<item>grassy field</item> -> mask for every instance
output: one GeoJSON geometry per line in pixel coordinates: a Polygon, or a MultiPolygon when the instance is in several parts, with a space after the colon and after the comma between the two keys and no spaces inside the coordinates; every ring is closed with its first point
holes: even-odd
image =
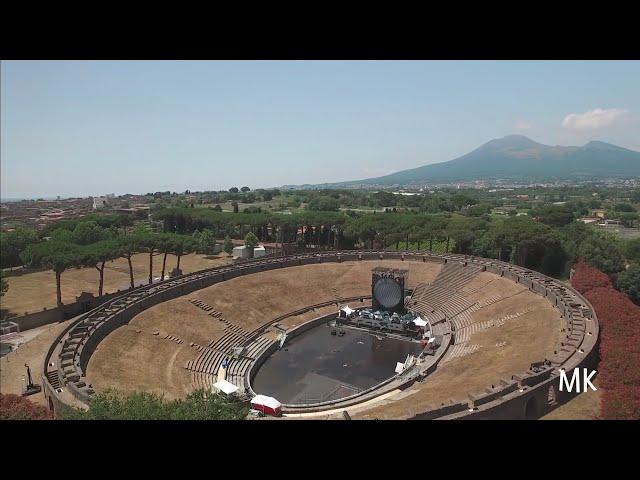
{"type": "MultiPolygon", "coordinates": [[[[56,288],[55,275],[52,270],[29,273],[8,277],[9,290],[2,298],[2,311],[7,310],[10,315],[20,315],[41,310],[45,307],[52,308],[56,306],[56,288]]],[[[94,268],[84,268],[65,271],[62,275],[61,279],[63,303],[73,303],[83,291],[97,294],[99,278],[98,271],[94,268]]],[[[106,264],[104,279],[104,292],[109,293],[129,288],[130,283],[127,259],[121,258],[106,264]]],[[[180,264],[183,273],[188,273],[229,263],[231,259],[225,254],[214,256],[191,254],[182,257],[180,264]]],[[[148,254],[137,254],[132,259],[134,274],[134,283],[138,285],[148,283],[149,259],[148,254]]],[[[154,278],[160,278],[162,267],[162,254],[153,257],[153,270],[154,278]]],[[[176,266],[177,257],[169,255],[167,259],[165,276],[176,266]]]]}
{"type": "MultiPolygon", "coordinates": [[[[262,209],[262,211],[298,210],[303,208],[302,204],[299,209],[287,205],[289,198],[281,195],[275,197],[271,200],[267,201],[258,201],[251,203],[238,202],[238,211],[242,213],[245,208],[253,207],[262,209]]],[[[223,212],[233,212],[233,208],[232,201],[228,201],[226,202],[194,205],[197,208],[212,208],[219,204],[223,212]]]]}

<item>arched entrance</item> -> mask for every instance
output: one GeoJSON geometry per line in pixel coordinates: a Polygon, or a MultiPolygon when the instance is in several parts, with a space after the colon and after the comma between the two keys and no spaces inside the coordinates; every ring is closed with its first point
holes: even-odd
{"type": "Polygon", "coordinates": [[[525,419],[529,420],[538,419],[538,403],[535,397],[531,396],[527,401],[525,408],[525,419]]]}
{"type": "Polygon", "coordinates": [[[55,419],[55,411],[53,402],[51,397],[50,396],[48,400],[49,408],[49,409],[55,419]]]}

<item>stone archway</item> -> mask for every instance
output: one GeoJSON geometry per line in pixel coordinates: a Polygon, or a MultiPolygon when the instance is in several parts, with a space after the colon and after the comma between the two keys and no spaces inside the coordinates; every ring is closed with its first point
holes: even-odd
{"type": "Polygon", "coordinates": [[[537,399],[532,395],[527,401],[525,405],[525,420],[533,420],[538,418],[539,409],[537,399]]]}
{"type": "Polygon", "coordinates": [[[554,386],[550,385],[548,390],[547,401],[547,405],[550,406],[556,405],[557,401],[557,394],[554,386]]]}

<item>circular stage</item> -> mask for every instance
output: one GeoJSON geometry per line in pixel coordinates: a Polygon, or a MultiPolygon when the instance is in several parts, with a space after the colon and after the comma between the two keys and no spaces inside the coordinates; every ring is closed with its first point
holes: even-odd
{"type": "Polygon", "coordinates": [[[300,405],[336,401],[363,392],[394,376],[397,362],[404,362],[408,354],[417,355],[422,351],[421,343],[407,339],[392,338],[360,329],[344,327],[344,335],[331,334],[332,327],[323,323],[287,341],[283,347],[269,356],[256,372],[251,384],[253,390],[276,398],[286,405],[300,405]]]}

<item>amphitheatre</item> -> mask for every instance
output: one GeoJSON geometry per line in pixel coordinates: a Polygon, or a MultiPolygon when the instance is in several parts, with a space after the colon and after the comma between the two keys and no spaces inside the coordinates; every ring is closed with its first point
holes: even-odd
{"type": "MultiPolygon", "coordinates": [[[[462,255],[425,252],[335,251],[321,253],[252,259],[201,270],[125,292],[53,329],[40,366],[45,404],[55,412],[70,406],[84,408],[95,394],[112,386],[123,391],[144,390],[163,394],[168,398],[180,398],[197,388],[210,388],[222,376],[249,396],[271,393],[256,390],[257,380],[275,356],[310,332],[321,331],[342,307],[362,308],[372,306],[372,268],[383,267],[408,271],[406,306],[424,318],[440,341],[431,355],[421,358],[411,370],[394,373],[392,364],[389,377],[361,388],[341,385],[348,394],[282,404],[283,419],[536,419],[569,400],[574,395],[559,390],[559,371],[590,366],[595,361],[599,327],[591,305],[569,286],[531,270],[497,261],[462,255]]],[[[314,378],[330,381],[313,371],[314,378]]],[[[373,334],[379,342],[385,335],[373,334]]],[[[348,362],[337,367],[351,368],[348,362]]]]}

